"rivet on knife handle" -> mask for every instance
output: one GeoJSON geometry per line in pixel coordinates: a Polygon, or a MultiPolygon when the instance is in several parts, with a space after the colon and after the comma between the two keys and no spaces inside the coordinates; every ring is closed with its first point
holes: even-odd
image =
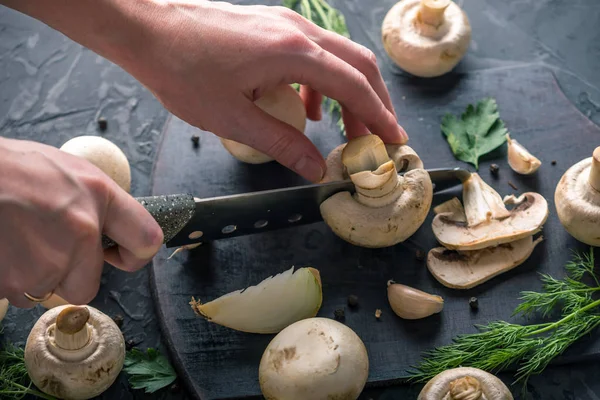
{"type": "MultiPolygon", "coordinates": [[[[176,194],[174,195],[167,195],[140,197],[136,198],[149,212],[159,224],[163,231],[165,243],[172,239],[189,221],[192,217],[195,211],[195,202],[194,197],[190,194],[176,194]]],[[[102,235],[102,245],[105,250],[116,245],[116,243],[105,235],[102,235]]]]}

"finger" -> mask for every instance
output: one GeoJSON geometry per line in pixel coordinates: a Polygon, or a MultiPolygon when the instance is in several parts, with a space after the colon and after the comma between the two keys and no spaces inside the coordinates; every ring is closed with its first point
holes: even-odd
{"type": "Polygon", "coordinates": [[[353,115],[349,110],[342,106],[342,116],[345,128],[346,134],[347,139],[350,140],[360,136],[370,134],[368,130],[364,124],[353,115]]]}
{"type": "Polygon", "coordinates": [[[115,184],[111,193],[104,220],[103,232],[119,246],[104,253],[107,262],[118,268],[128,271],[134,271],[143,267],[158,251],[163,243],[164,236],[162,230],[156,221],[146,209],[130,195],[115,184]]]}
{"type": "Polygon", "coordinates": [[[307,118],[314,121],[320,121],[322,118],[322,95],[308,86],[304,85],[301,85],[300,90],[300,95],[304,102],[307,114],[307,118]]]}
{"type": "Polygon", "coordinates": [[[243,97],[240,102],[237,122],[238,126],[233,129],[232,138],[268,155],[281,164],[289,168],[310,181],[317,182],[321,180],[325,170],[325,160],[316,147],[306,135],[302,134],[295,128],[271,116],[254,104],[243,97]]]}
{"type": "Polygon", "coordinates": [[[100,240],[97,240],[95,245],[86,247],[86,251],[75,255],[73,263],[69,271],[55,289],[55,293],[71,304],[76,305],[85,305],[92,301],[96,296],[99,290],[102,271],[104,264],[103,252],[100,240]]]}
{"type": "Polygon", "coordinates": [[[311,86],[315,90],[330,98],[335,99],[344,106],[373,133],[381,137],[385,143],[404,143],[406,139],[393,114],[389,111],[373,89],[364,75],[354,67],[315,45],[314,49],[302,53],[302,58],[296,62],[292,61],[289,66],[291,77],[294,81],[311,86]]]}

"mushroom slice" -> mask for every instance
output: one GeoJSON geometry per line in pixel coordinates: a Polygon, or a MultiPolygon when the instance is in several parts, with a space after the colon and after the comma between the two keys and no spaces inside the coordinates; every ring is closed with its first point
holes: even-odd
{"type": "Polygon", "coordinates": [[[43,392],[55,397],[74,400],[95,398],[108,389],[115,381],[123,367],[125,355],[125,342],[121,331],[112,319],[93,307],[65,305],[46,311],[37,321],[28,336],[24,352],[25,365],[29,376],[36,387],[43,392]]]}
{"type": "Polygon", "coordinates": [[[462,204],[458,198],[455,197],[435,207],[433,210],[435,214],[445,214],[447,218],[453,221],[467,223],[466,215],[462,204]]]}
{"type": "Polygon", "coordinates": [[[518,198],[507,196],[503,203],[498,193],[482,181],[477,173],[472,173],[470,179],[463,184],[463,198],[465,215],[467,222],[462,219],[462,214],[454,210],[438,213],[434,218],[432,224],[433,233],[441,244],[448,249],[455,250],[477,250],[515,241],[532,235],[540,231],[548,216],[548,205],[544,197],[537,193],[531,192],[524,193],[518,198]],[[505,204],[512,204],[516,205],[509,211],[505,208],[505,204]]]}
{"type": "Polygon", "coordinates": [[[449,369],[440,373],[432,378],[422,389],[417,400],[455,400],[459,399],[468,400],[514,400],[510,391],[506,385],[497,377],[487,372],[480,369],[469,367],[458,367],[460,368],[449,369]]]}
{"type": "Polygon", "coordinates": [[[562,177],[556,187],[554,196],[557,213],[560,221],[569,234],[579,241],[591,246],[600,246],[600,146],[593,151],[593,156],[580,161],[569,168],[562,177]]]}
{"type": "Polygon", "coordinates": [[[541,161],[533,155],[515,139],[511,139],[507,133],[508,153],[508,162],[511,168],[516,172],[520,174],[527,175],[534,173],[541,165],[541,161]]]}
{"type": "Polygon", "coordinates": [[[315,316],[321,307],[322,299],[322,289],[319,271],[310,267],[301,268],[294,272],[294,266],[288,270],[277,275],[269,277],[257,285],[229,293],[207,303],[203,304],[193,298],[190,304],[195,313],[214,323],[236,330],[251,333],[269,334],[279,332],[287,326],[299,320],[315,316]]]}
{"type": "Polygon", "coordinates": [[[433,187],[429,174],[423,169],[412,169],[400,177],[397,172],[397,163],[404,165],[405,156],[411,158],[415,156],[408,151],[398,156],[396,161],[389,158],[388,149],[377,135],[367,135],[350,140],[341,152],[341,159],[355,186],[356,193],[338,192],[321,203],[320,209],[323,219],[336,235],[350,243],[364,247],[375,248],[391,246],[407,239],[422,225],[430,209],[433,195],[433,187]]]}
{"type": "Polygon", "coordinates": [[[382,23],[382,40],[385,50],[390,58],[403,70],[416,76],[429,78],[443,75],[454,68],[467,52],[471,39],[471,27],[466,13],[455,3],[450,0],[403,0],[396,3],[387,13],[382,23]]]}
{"type": "Polygon", "coordinates": [[[9,305],[9,301],[5,298],[1,299],[0,300],[0,322],[3,320],[7,312],[9,305]]]}
{"type": "Polygon", "coordinates": [[[544,239],[540,237],[534,240],[532,236],[512,242],[479,250],[458,252],[441,247],[434,248],[429,251],[427,258],[427,267],[436,280],[446,287],[457,289],[470,289],[483,283],[520,265],[529,258],[535,247],[544,239]]]}
{"type": "Polygon", "coordinates": [[[367,351],[361,339],[352,329],[341,323],[329,318],[309,318],[297,322],[285,328],[270,341],[262,356],[259,367],[259,384],[265,399],[303,400],[358,399],[368,379],[369,363],[367,351]]]}
{"type": "MultiPolygon", "coordinates": [[[[306,110],[303,102],[299,94],[294,88],[287,84],[282,84],[267,92],[254,102],[259,108],[271,116],[289,125],[304,134],[306,124],[306,110]]],[[[247,145],[225,138],[220,138],[223,147],[233,156],[240,161],[251,164],[261,164],[273,161],[273,158],[247,145]]]]}

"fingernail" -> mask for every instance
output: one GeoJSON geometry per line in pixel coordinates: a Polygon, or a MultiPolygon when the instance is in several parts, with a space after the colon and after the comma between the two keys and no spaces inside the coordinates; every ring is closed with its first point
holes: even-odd
{"type": "Polygon", "coordinates": [[[409,138],[407,133],[402,126],[398,125],[399,127],[400,133],[402,138],[402,142],[405,143],[407,142],[409,138]]]}
{"type": "Polygon", "coordinates": [[[294,166],[294,170],[299,174],[303,176],[307,179],[313,182],[317,182],[321,180],[323,176],[324,172],[322,167],[320,163],[309,156],[304,155],[294,166]]]}

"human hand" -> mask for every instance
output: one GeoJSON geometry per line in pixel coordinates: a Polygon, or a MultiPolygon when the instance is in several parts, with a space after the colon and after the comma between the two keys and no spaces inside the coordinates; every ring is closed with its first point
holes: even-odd
{"type": "Polygon", "coordinates": [[[263,6],[243,6],[220,2],[188,1],[182,0],[160,5],[158,11],[141,13],[142,26],[149,31],[142,54],[120,62],[124,67],[152,91],[167,109],[187,122],[224,138],[245,144],[268,155],[311,181],[320,181],[325,169],[324,159],[312,142],[294,128],[266,114],[253,103],[262,94],[282,83],[299,83],[304,85],[301,92],[310,119],[320,120],[322,94],[341,102],[348,139],[370,133],[379,135],[385,143],[405,143],[408,137],[398,123],[385,85],[372,52],[342,36],[323,29],[287,8],[263,6]]]}
{"type": "Polygon", "coordinates": [[[71,155],[53,147],[33,142],[0,138],[0,240],[0,253],[2,257],[0,264],[0,298],[6,298],[17,307],[32,307],[32,303],[24,296],[24,291],[35,297],[42,297],[52,291],[72,304],[86,304],[94,298],[98,291],[104,260],[123,270],[133,271],[143,267],[155,254],[163,243],[163,231],[145,208],[99,169],[84,159],[71,155]],[[102,232],[112,238],[119,246],[102,252],[101,240],[102,232]]]}

